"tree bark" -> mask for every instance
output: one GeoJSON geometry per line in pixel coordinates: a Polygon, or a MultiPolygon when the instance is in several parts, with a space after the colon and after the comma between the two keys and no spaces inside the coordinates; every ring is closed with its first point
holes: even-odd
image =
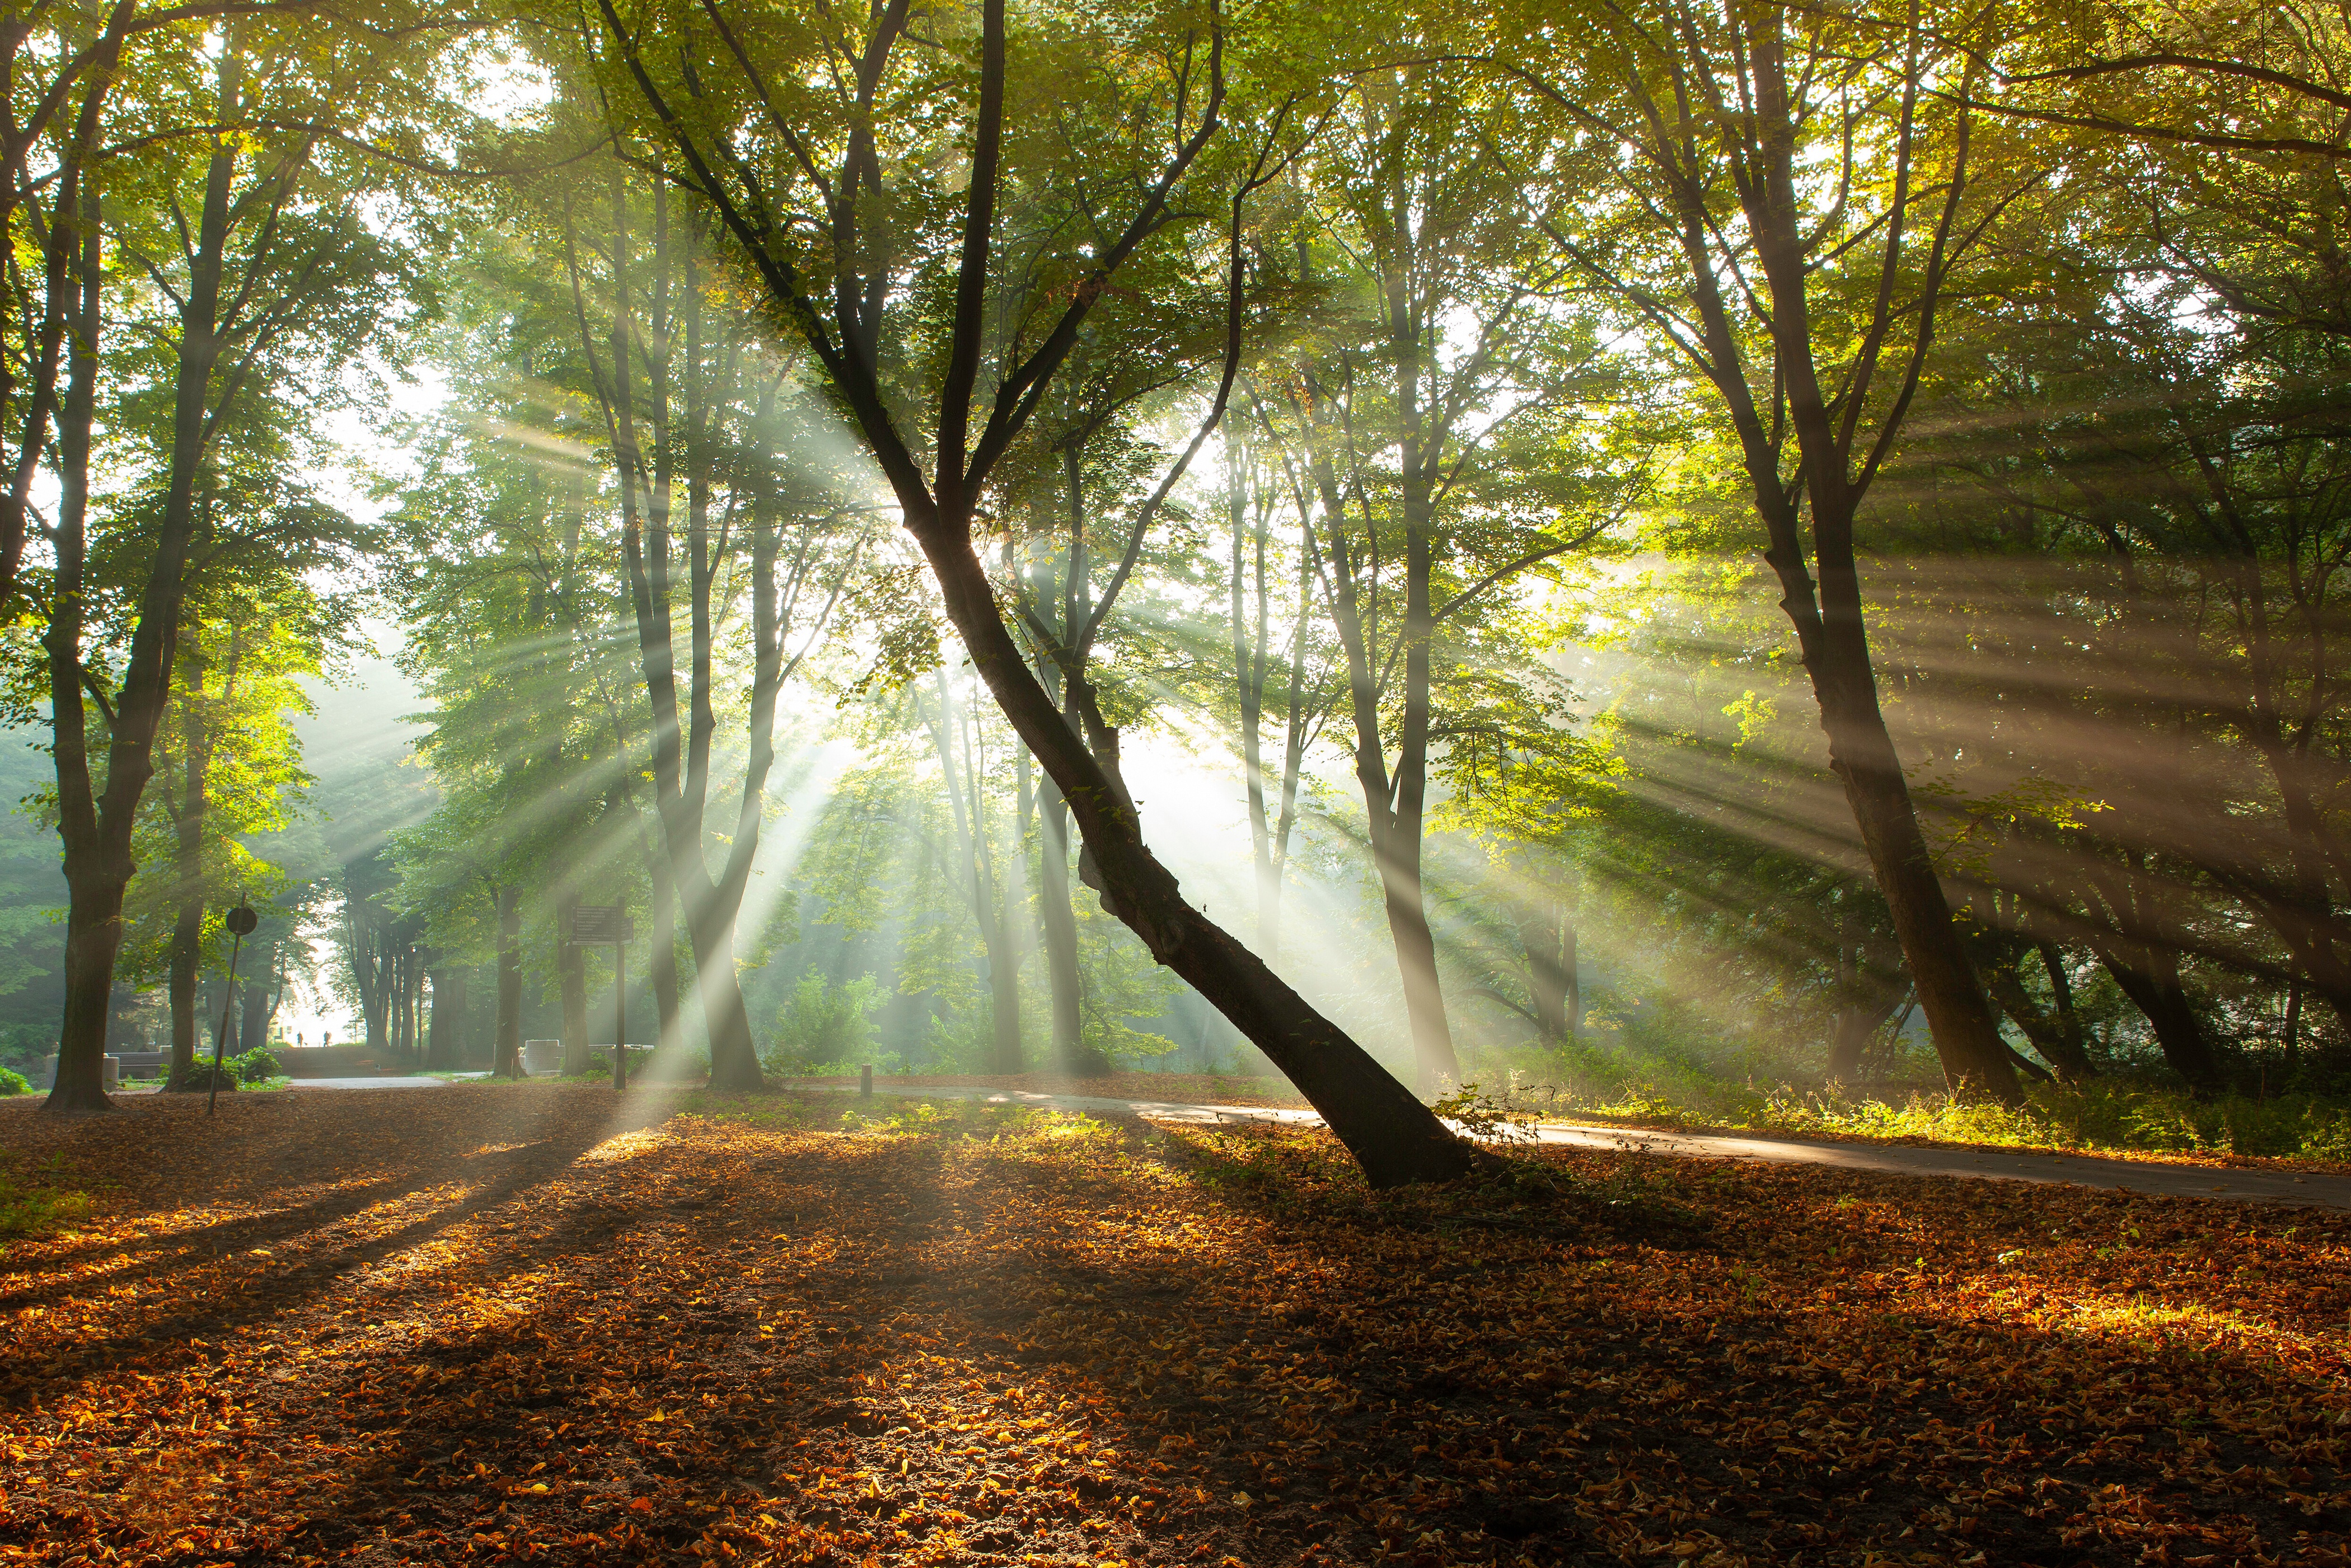
{"type": "Polygon", "coordinates": [[[1573,920],[1563,903],[1553,901],[1531,916],[1520,920],[1518,929],[1527,967],[1531,1006],[1541,1040],[1556,1045],[1574,1039],[1580,1019],[1580,988],[1577,977],[1576,931],[1573,920]]]}
{"type": "Polygon", "coordinates": [[[431,1070],[447,1071],[459,1070],[463,1064],[467,999],[467,967],[452,959],[444,959],[427,969],[432,985],[432,1004],[426,1041],[426,1064],[431,1070]]]}
{"type": "Polygon", "coordinates": [[[2100,944],[2096,949],[2100,960],[2124,993],[2147,1018],[2166,1061],[2200,1099],[2221,1092],[2226,1086],[2225,1074],[2204,1022],[2182,982],[2176,952],[2158,949],[2136,950],[2115,944],[2100,944]]]}
{"type": "Polygon", "coordinates": [[[513,1078],[523,1076],[520,1017],[523,988],[520,924],[520,888],[511,885],[498,886],[495,895],[497,925],[496,1006],[494,1031],[494,1076],[513,1078]]]}
{"type": "Polygon", "coordinates": [[[1052,1022],[1051,1051],[1056,1071],[1067,1075],[1086,1075],[1093,1064],[1082,1042],[1081,977],[1070,867],[1069,812],[1056,788],[1047,783],[1040,800],[1040,908],[1052,1022]]]}
{"type": "Polygon", "coordinates": [[[266,946],[254,956],[262,960],[257,976],[245,981],[239,1018],[240,1027],[236,1048],[239,1054],[266,1049],[273,1010],[270,1002],[271,977],[268,961],[273,956],[266,946]]]}
{"type": "Polygon", "coordinates": [[[979,931],[988,969],[991,1008],[991,1071],[1012,1075],[1023,1071],[1017,954],[999,887],[978,758],[957,744],[964,734],[964,719],[954,704],[944,666],[936,672],[936,706],[930,719],[957,845],[959,880],[979,931]]]}
{"type": "Polygon", "coordinates": [[[99,204],[96,192],[85,185],[74,208],[80,221],[75,242],[80,293],[69,353],[68,389],[58,419],[59,490],[51,618],[44,640],[49,680],[63,868],[69,894],[63,979],[65,991],[56,1078],[43,1110],[62,1113],[110,1110],[103,1085],[104,1037],[122,926],[123,896],[133,868],[127,829],[110,821],[92,793],[82,653],[88,593],[87,523],[90,449],[98,377],[103,275],[99,204]]]}
{"type": "MultiPolygon", "coordinates": [[[[587,1071],[589,1034],[585,949],[567,938],[558,943],[559,988],[563,1033],[563,1070],[568,1075],[587,1071]]],[[[569,912],[579,900],[568,898],[560,914],[566,938],[569,930],[569,912]]]]}
{"type": "Polygon", "coordinates": [[[2043,1057],[2058,1081],[2073,1085],[2096,1077],[2096,1067],[2088,1055],[2080,1020],[2072,1007],[2060,960],[2054,958],[2047,943],[2039,946],[2056,988],[2052,1008],[2043,1008],[2026,989],[2017,970],[2014,954],[1987,964],[1982,972],[1991,997],[2043,1057]]]}

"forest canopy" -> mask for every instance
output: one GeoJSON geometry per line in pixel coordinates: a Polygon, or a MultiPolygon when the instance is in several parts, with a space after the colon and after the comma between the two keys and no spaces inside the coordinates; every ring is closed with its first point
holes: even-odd
{"type": "Polygon", "coordinates": [[[2346,14],[2313,5],[1520,4],[599,0],[594,7],[57,0],[11,14],[0,147],[0,643],[18,810],[0,847],[0,1046],[67,1110],[102,1107],[108,1052],[154,1051],[172,1086],[210,1087],[214,1056],[278,1050],[299,1007],[381,1069],[521,1072],[527,1039],[732,1089],[839,1071],[1082,1077],[1160,1067],[1287,1077],[1379,1183],[1459,1174],[1473,1155],[1426,1106],[1473,1083],[1722,1117],[1918,1096],[2011,1109],[2061,1092],[2291,1097],[2325,1125],[2351,1096],[2351,746],[2334,650],[2351,532],[2346,14]],[[626,916],[622,946],[572,941],[581,909],[626,916]]]}

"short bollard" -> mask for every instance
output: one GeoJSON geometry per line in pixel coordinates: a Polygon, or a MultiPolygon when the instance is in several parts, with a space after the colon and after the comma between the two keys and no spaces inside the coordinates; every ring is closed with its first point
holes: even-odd
{"type": "Polygon", "coordinates": [[[863,1065],[860,1071],[860,1095],[865,1097],[871,1097],[872,1093],[872,1068],[869,1065],[863,1065]]]}

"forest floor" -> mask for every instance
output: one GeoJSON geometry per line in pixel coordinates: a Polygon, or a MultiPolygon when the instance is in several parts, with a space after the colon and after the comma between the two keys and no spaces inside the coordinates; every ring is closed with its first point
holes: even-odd
{"type": "Polygon", "coordinates": [[[70,1228],[5,1244],[0,1297],[12,1326],[0,1386],[0,1554],[37,1562],[1132,1563],[1562,1563],[2351,1565],[2351,1215],[2072,1189],[1548,1148],[1514,1163],[1512,1181],[1374,1197],[1319,1130],[1172,1124],[961,1103],[844,1108],[837,1094],[751,1097],[537,1082],[432,1092],[236,1096],[208,1122],[199,1102],[145,1098],[113,1116],[61,1121],[0,1108],[0,1176],[92,1197],[70,1228]]]}

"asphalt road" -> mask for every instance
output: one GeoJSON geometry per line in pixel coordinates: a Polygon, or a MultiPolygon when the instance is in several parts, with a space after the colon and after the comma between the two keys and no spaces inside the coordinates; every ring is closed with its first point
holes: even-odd
{"type": "MultiPolygon", "coordinates": [[[[2015,1180],[2219,1200],[2279,1202],[2351,1210],[2351,1176],[2244,1167],[2231,1168],[2105,1157],[1960,1147],[1830,1142],[1672,1133],[1587,1124],[1552,1124],[1535,1130],[1540,1142],[1684,1157],[1805,1164],[1841,1168],[1969,1179],[2015,1180]]],[[[903,1099],[957,1097],[1059,1109],[1130,1112],[1156,1119],[1198,1124],[1256,1120],[1320,1125],[1320,1117],[1305,1110],[1171,1103],[981,1089],[876,1090],[903,1099]]],[[[855,1094],[848,1085],[801,1085],[855,1094]]]]}

